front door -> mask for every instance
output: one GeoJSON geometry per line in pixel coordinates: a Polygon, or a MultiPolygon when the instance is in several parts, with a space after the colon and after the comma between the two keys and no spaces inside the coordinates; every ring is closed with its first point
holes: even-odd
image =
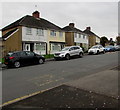
{"type": "Polygon", "coordinates": [[[25,44],[25,51],[30,51],[30,44],[25,44]]]}
{"type": "Polygon", "coordinates": [[[29,43],[31,44],[25,44],[25,49],[23,50],[28,51],[32,51],[33,53],[34,49],[34,43],[29,43]]]}
{"type": "Polygon", "coordinates": [[[34,43],[31,43],[30,46],[30,51],[32,51],[33,53],[34,49],[34,43]]]}

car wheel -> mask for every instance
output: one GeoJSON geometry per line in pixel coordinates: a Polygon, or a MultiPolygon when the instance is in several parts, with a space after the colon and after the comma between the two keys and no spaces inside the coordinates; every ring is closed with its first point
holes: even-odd
{"type": "Polygon", "coordinates": [[[39,64],[43,64],[44,63],[43,59],[39,59],[39,64]]]}
{"type": "Polygon", "coordinates": [[[70,60],[70,55],[68,54],[64,57],[68,60],[70,60]]]}
{"type": "Polygon", "coordinates": [[[79,57],[82,58],[83,57],[83,53],[79,53],[79,57]]]}
{"type": "Polygon", "coordinates": [[[19,61],[16,61],[14,64],[15,69],[16,68],[19,68],[21,65],[19,61]]]}
{"type": "Polygon", "coordinates": [[[103,51],[103,54],[105,54],[105,51],[103,51]]]}
{"type": "Polygon", "coordinates": [[[98,56],[99,52],[98,50],[96,54],[97,54],[98,56]]]}

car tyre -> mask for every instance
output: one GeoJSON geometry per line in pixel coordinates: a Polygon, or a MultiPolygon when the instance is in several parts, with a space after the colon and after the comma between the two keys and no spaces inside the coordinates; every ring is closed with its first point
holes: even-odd
{"type": "Polygon", "coordinates": [[[79,53],[79,57],[82,58],[83,57],[83,53],[79,53]]]}
{"type": "Polygon", "coordinates": [[[105,54],[105,51],[103,51],[103,54],[105,54]]]}
{"type": "Polygon", "coordinates": [[[14,66],[15,68],[19,68],[21,65],[19,61],[15,61],[17,62],[14,62],[14,66]]]}
{"type": "Polygon", "coordinates": [[[39,59],[39,64],[43,64],[44,63],[43,59],[39,59]]]}
{"type": "Polygon", "coordinates": [[[98,56],[99,52],[98,50],[96,54],[97,54],[98,56]]]}
{"type": "Polygon", "coordinates": [[[70,60],[70,55],[68,54],[65,56],[66,60],[70,60]]]}

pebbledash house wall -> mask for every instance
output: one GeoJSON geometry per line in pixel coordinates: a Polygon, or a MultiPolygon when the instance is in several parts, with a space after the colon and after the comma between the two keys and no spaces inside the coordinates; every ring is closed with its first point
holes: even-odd
{"type": "Polygon", "coordinates": [[[92,35],[90,35],[89,38],[89,48],[90,48],[95,45],[96,45],[96,36],[92,35]]]}
{"type": "Polygon", "coordinates": [[[84,47],[85,50],[88,50],[88,35],[86,34],[80,33],[82,34],[78,33],[70,32],[66,32],[65,34],[66,42],[66,46],[71,46],[76,45],[84,47]],[[75,38],[75,33],[77,35],[75,38]],[[81,35],[81,37],[78,36],[81,35]],[[85,38],[83,38],[84,35],[85,38]]]}
{"type": "Polygon", "coordinates": [[[9,52],[12,51],[18,51],[22,50],[22,30],[21,26],[19,26],[11,29],[9,29],[7,30],[2,32],[2,36],[6,34],[8,32],[16,28],[18,28],[18,29],[14,34],[10,35],[10,37],[5,40],[2,41],[2,42],[4,46],[3,50],[4,49],[3,57],[4,56],[9,52]]]}
{"type": "MultiPolygon", "coordinates": [[[[83,34],[83,33],[80,34],[80,33],[76,33],[77,35],[76,35],[76,38],[74,34],[74,42],[76,43],[76,45],[78,45],[84,47],[85,50],[88,50],[88,35],[87,34],[83,34]]],[[[74,33],[75,34],[75,33],[74,33]]]]}
{"type": "Polygon", "coordinates": [[[52,32],[50,31],[54,31],[51,29],[48,29],[47,32],[47,53],[49,54],[53,54],[57,51],[61,50],[62,49],[61,46],[64,47],[65,47],[65,32],[61,30],[62,31],[57,30],[54,30],[55,32],[56,32],[56,36],[52,36],[50,33],[52,32]],[[61,47],[57,50],[54,50],[53,47],[55,43],[57,45],[61,47]],[[62,34],[64,35],[60,36],[60,32],[64,33],[62,34]]]}
{"type": "Polygon", "coordinates": [[[96,36],[96,44],[100,44],[100,38],[96,36]]]}
{"type": "Polygon", "coordinates": [[[22,38],[23,50],[27,50],[25,45],[33,43],[34,45],[34,50],[33,51],[38,54],[46,54],[47,49],[46,51],[47,46],[46,48],[47,36],[47,30],[44,30],[43,28],[43,35],[37,35],[37,28],[31,28],[32,32],[31,34],[27,34],[26,31],[27,27],[23,26],[22,29],[22,38]],[[45,46],[44,49],[45,50],[40,50],[36,49],[36,46],[37,44],[45,46]]]}

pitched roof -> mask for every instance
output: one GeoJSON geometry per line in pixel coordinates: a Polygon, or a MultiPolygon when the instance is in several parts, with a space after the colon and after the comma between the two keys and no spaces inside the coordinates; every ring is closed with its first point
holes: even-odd
{"type": "Polygon", "coordinates": [[[69,31],[74,32],[82,32],[83,33],[81,30],[74,27],[73,28],[69,26],[67,26],[61,29],[65,30],[63,31],[71,32],[69,31]]]}
{"type": "Polygon", "coordinates": [[[92,35],[97,37],[100,38],[100,37],[91,31],[86,29],[87,30],[82,31],[85,33],[89,35],[92,35]]]}
{"type": "Polygon", "coordinates": [[[23,17],[18,20],[3,28],[2,31],[4,31],[8,29],[16,27],[21,25],[24,26],[36,28],[50,29],[63,31],[62,30],[59,26],[58,26],[42,18],[36,18],[32,16],[27,15],[23,17]]]}
{"type": "Polygon", "coordinates": [[[4,35],[2,37],[3,40],[5,40],[16,31],[17,31],[18,28],[16,28],[8,32],[4,35]]]}

